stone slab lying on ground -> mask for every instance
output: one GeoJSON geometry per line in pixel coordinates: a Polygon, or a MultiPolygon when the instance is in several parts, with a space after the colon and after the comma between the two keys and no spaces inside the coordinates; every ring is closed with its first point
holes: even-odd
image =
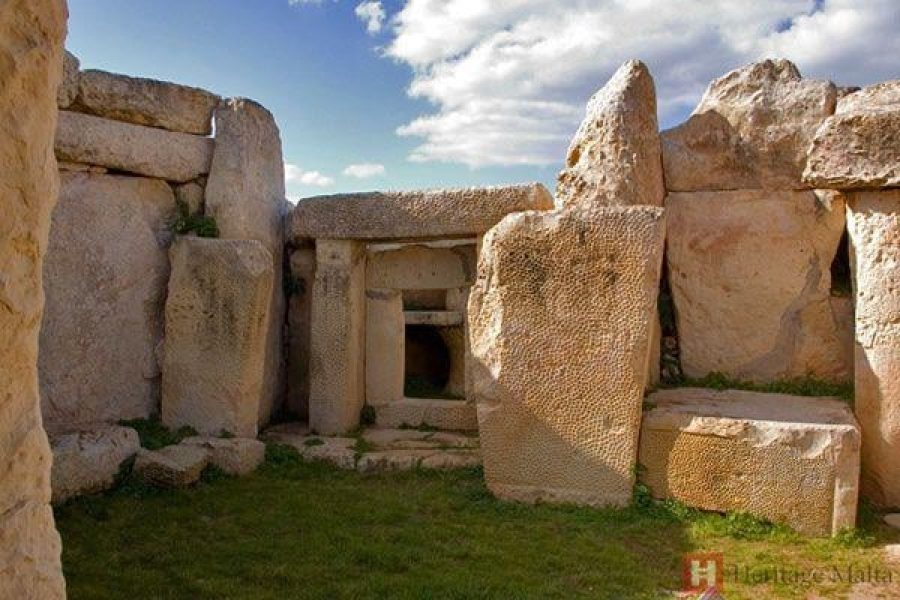
{"type": "Polygon", "coordinates": [[[265,458],[265,444],[255,439],[242,438],[191,437],[183,440],[181,444],[189,446],[195,446],[207,450],[209,455],[209,463],[217,467],[226,473],[233,475],[245,475],[254,471],[261,465],[265,458]]]}
{"type": "Polygon", "coordinates": [[[447,448],[478,448],[478,437],[447,431],[426,431],[414,429],[368,428],[361,434],[363,439],[380,449],[424,449],[447,448]]]}
{"type": "Polygon", "coordinates": [[[242,437],[256,438],[262,392],[268,315],[271,298],[273,268],[271,255],[260,242],[253,240],[230,240],[181,237],[173,244],[170,251],[172,267],[165,313],[165,347],[162,372],[162,422],[172,428],[189,425],[202,434],[217,435],[226,432],[242,437]]]}
{"type": "Polygon", "coordinates": [[[420,239],[450,237],[469,237],[484,233],[509,213],[527,210],[547,210],[553,208],[553,199],[543,185],[536,183],[501,187],[393,192],[376,192],[316,197],[300,200],[292,212],[288,229],[288,237],[294,241],[311,238],[379,240],[377,239],[420,239]]]}
{"type": "Polygon", "coordinates": [[[835,534],[855,524],[859,476],[860,431],[849,407],[839,399],[789,396],[731,390],[721,391],[693,388],[662,390],[648,396],[649,411],[645,413],[642,428],[640,458],[643,480],[656,498],[671,498],[705,510],[746,512],[777,523],[784,523],[803,533],[818,535],[835,534]]]}
{"type": "Polygon", "coordinates": [[[134,473],[147,483],[161,487],[185,487],[196,483],[200,478],[203,471],[209,463],[209,452],[204,448],[197,446],[180,444],[165,447],[156,451],[142,449],[138,452],[134,467],[134,473]]]}
{"type": "Polygon", "coordinates": [[[220,98],[214,94],[197,88],[156,80],[134,77],[97,70],[86,70],[81,72],[78,81],[78,92],[75,109],[109,119],[173,131],[208,136],[212,131],[212,113],[220,98]]]}
{"type": "Polygon", "coordinates": [[[478,429],[477,413],[474,403],[463,400],[452,400],[405,398],[403,400],[389,403],[375,407],[376,415],[376,422],[379,427],[390,428],[405,426],[415,427],[426,426],[444,430],[467,431],[474,431],[478,429]]]}
{"type": "Polygon", "coordinates": [[[667,199],[667,257],[679,337],[682,366],[686,375],[696,379],[717,371],[735,379],[765,382],[783,379],[810,377],[840,383],[850,379],[851,359],[832,301],[830,269],[844,229],[844,202],[835,196],[818,197],[812,192],[745,190],[727,192],[670,193],[667,199]]]}
{"type": "Polygon", "coordinates": [[[140,440],[136,430],[127,427],[107,425],[98,425],[92,428],[60,433],[51,433],[50,437],[53,460],[51,482],[53,503],[60,503],[76,496],[104,491],[111,488],[115,483],[123,463],[134,456],[140,448],[140,440]]]}
{"type": "Polygon", "coordinates": [[[610,207],[591,210],[569,210],[546,213],[527,212],[509,216],[484,237],[477,282],[472,289],[469,304],[469,326],[475,366],[473,386],[486,481],[490,490],[502,498],[525,501],[558,501],[597,505],[627,505],[632,497],[642,402],[647,377],[653,322],[657,317],[657,299],[665,230],[663,209],[655,207],[610,207]]]}
{"type": "Polygon", "coordinates": [[[208,173],[212,159],[214,143],[212,139],[189,134],[164,131],[159,129],[124,123],[89,115],[60,110],[55,145],[56,155],[61,160],[100,166],[125,172],[177,182],[186,182],[208,173]]]}

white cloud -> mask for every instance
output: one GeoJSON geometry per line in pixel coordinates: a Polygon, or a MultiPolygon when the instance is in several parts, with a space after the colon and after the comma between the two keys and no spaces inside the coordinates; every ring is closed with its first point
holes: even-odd
{"type": "Polygon", "coordinates": [[[383,175],[387,172],[385,166],[381,164],[364,163],[362,164],[355,164],[347,166],[343,171],[343,175],[360,179],[364,179],[383,175]]]}
{"type": "Polygon", "coordinates": [[[355,15],[366,24],[367,33],[375,35],[381,31],[387,15],[380,1],[374,0],[366,0],[358,5],[355,9],[355,15]]]}
{"type": "Polygon", "coordinates": [[[320,187],[330,187],[334,182],[333,178],[324,175],[318,171],[305,171],[296,165],[285,163],[285,179],[286,183],[298,183],[309,186],[320,187]]]}
{"type": "Polygon", "coordinates": [[[392,36],[385,54],[410,66],[414,73],[408,94],[433,102],[436,111],[419,117],[398,129],[399,135],[423,138],[409,158],[415,161],[444,161],[476,166],[516,164],[547,165],[560,163],[591,94],[602,86],[620,64],[631,57],[647,62],[656,81],[661,123],[670,126],[692,109],[710,80],[748,61],[778,55],[794,60],[806,76],[829,77],[842,84],[865,84],[897,76],[900,39],[893,30],[900,19],[900,3],[895,0],[758,0],[749,3],[724,0],[409,0],[392,21],[392,36]]]}

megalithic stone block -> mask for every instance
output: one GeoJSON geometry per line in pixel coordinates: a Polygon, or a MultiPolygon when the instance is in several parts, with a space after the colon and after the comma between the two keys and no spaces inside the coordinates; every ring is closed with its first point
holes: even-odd
{"type": "Polygon", "coordinates": [[[643,395],[648,373],[649,348],[656,309],[665,227],[663,209],[654,207],[618,207],[536,213],[530,212],[508,216],[485,236],[476,281],[469,300],[469,324],[475,364],[473,385],[487,485],[499,497],[525,501],[562,501],[596,505],[627,505],[632,496],[643,395]]]}
{"type": "Polygon", "coordinates": [[[365,358],[366,380],[366,402],[374,406],[402,400],[404,396],[405,352],[405,323],[401,290],[387,289],[368,289],[366,293],[366,353],[365,358]]]}

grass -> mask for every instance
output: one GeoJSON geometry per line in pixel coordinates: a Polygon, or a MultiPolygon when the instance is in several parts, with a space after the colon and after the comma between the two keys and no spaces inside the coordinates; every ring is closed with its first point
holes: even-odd
{"type": "Polygon", "coordinates": [[[840,398],[852,405],[854,396],[853,383],[829,383],[810,378],[800,378],[759,384],[755,383],[731,379],[720,373],[713,373],[703,378],[697,379],[683,378],[675,382],[663,382],[660,387],[666,388],[679,387],[698,387],[715,389],[719,390],[734,389],[804,396],[831,396],[840,398]]]}
{"type": "MultiPolygon", "coordinates": [[[[364,474],[300,462],[294,450],[271,445],[265,465],[254,475],[238,479],[211,472],[193,489],[163,492],[130,483],[107,495],[81,499],[57,509],[57,522],[63,538],[63,560],[70,600],[117,598],[141,599],[424,598],[564,598],[657,599],[680,587],[680,561],[684,552],[723,551],[727,566],[745,565],[752,568],[819,569],[829,573],[832,565],[885,566],[875,544],[898,540],[871,512],[864,512],[864,532],[823,540],[804,539],[788,530],[739,515],[727,517],[701,513],[673,503],[656,503],[638,491],[634,505],[626,509],[592,509],[550,505],[526,506],[498,501],[488,493],[479,470],[364,474]]],[[[810,587],[786,584],[726,582],[727,599],[805,598],[811,591],[832,599],[850,588],[848,582],[827,582],[810,587]]]]}
{"type": "MultiPolygon", "coordinates": [[[[136,430],[139,436],[142,447],[151,450],[156,450],[171,445],[177,444],[186,438],[198,435],[197,431],[189,426],[185,426],[174,431],[167,428],[157,419],[137,419],[133,420],[124,420],[119,422],[120,425],[132,428],[136,430]]],[[[229,436],[228,432],[223,432],[223,437],[229,436]]]]}

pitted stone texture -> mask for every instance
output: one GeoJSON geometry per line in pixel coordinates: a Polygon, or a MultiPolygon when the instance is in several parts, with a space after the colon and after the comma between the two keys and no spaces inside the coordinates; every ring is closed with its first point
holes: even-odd
{"type": "Polygon", "coordinates": [[[287,412],[303,420],[308,420],[309,412],[311,309],[316,264],[315,259],[315,250],[311,248],[304,248],[291,251],[289,261],[291,291],[288,297],[287,360],[287,389],[286,404],[287,412]]]}
{"type": "Polygon", "coordinates": [[[366,308],[365,285],[365,249],[363,244],[351,241],[329,240],[316,240],[317,265],[312,300],[312,323],[310,341],[310,382],[309,423],[312,430],[322,435],[341,434],[351,431],[359,425],[360,413],[365,401],[365,330],[366,308]]]}
{"type": "Polygon", "coordinates": [[[207,450],[209,458],[209,464],[214,465],[226,473],[239,476],[248,474],[256,470],[263,463],[265,456],[265,444],[255,439],[242,438],[191,437],[182,441],[181,445],[194,446],[207,450]]]}
{"type": "Polygon", "coordinates": [[[162,421],[171,428],[189,425],[202,434],[219,435],[224,431],[242,437],[256,437],[263,378],[269,305],[272,291],[272,255],[257,241],[208,239],[184,237],[177,240],[170,250],[172,269],[165,312],[165,344],[162,385],[162,421]]]}
{"type": "Polygon", "coordinates": [[[556,196],[556,206],[645,205],[662,206],[665,194],[654,82],[646,66],[640,61],[632,60],[621,66],[606,85],[592,97],[587,108],[587,115],[575,136],[567,153],[566,168],[560,173],[556,196]]]}
{"type": "Polygon", "coordinates": [[[900,419],[900,190],[877,192],[859,192],[848,194],[848,227],[855,278],[856,325],[855,330],[855,409],[863,434],[863,494],[877,504],[886,507],[900,506],[900,419]]]}
{"type": "Polygon", "coordinates": [[[765,60],[739,68],[712,82],[689,120],[680,126],[661,133],[666,184],[668,191],[705,191],[747,189],[797,189],[808,187],[801,181],[809,145],[819,125],[835,111],[837,89],[832,82],[803,79],[795,65],[788,60],[765,60]]]}
{"type": "Polygon", "coordinates": [[[464,237],[483,234],[507,214],[527,210],[548,210],[553,208],[553,198],[541,184],[534,183],[513,186],[444,190],[392,192],[377,192],[315,197],[300,200],[290,216],[289,236],[294,242],[309,238],[354,239],[378,240],[383,239],[418,239],[464,237]]]}
{"type": "Polygon", "coordinates": [[[60,503],[76,496],[104,491],[113,486],[123,463],[134,456],[140,448],[140,440],[136,430],[127,427],[100,425],[90,428],[51,435],[51,446],[53,454],[53,460],[51,481],[53,503],[60,503]]]}
{"type": "Polygon", "coordinates": [[[900,80],[883,83],[860,90],[841,99],[835,115],[827,120],[818,130],[809,150],[809,157],[804,179],[809,185],[841,189],[862,189],[900,186],[900,88],[900,80]]]}
{"type": "Polygon", "coordinates": [[[47,242],[50,214],[58,193],[58,177],[52,151],[53,134],[56,124],[56,90],[61,78],[67,12],[64,0],[7,0],[0,3],[0,116],[0,180],[0,360],[0,599],[5,600],[64,600],[65,586],[60,564],[61,545],[49,503],[51,455],[40,413],[37,370],[38,340],[42,306],[42,261],[47,242]]]}
{"type": "Polygon", "coordinates": [[[163,180],[77,173],[63,174],[59,201],[53,213],[49,247],[44,266],[46,302],[40,340],[40,366],[43,416],[48,423],[72,425],[148,417],[159,410],[160,369],[154,352],[163,335],[163,314],[169,271],[167,248],[171,241],[170,223],[175,211],[173,191],[163,180]]]}
{"type": "Polygon", "coordinates": [[[72,52],[65,51],[63,61],[63,77],[57,93],[57,104],[60,109],[68,108],[74,101],[78,94],[78,90],[80,71],[80,61],[72,52]]]}
{"type": "Polygon", "coordinates": [[[409,245],[400,249],[380,252],[369,252],[367,263],[367,287],[406,290],[439,289],[461,288],[471,285],[474,280],[477,258],[474,244],[446,248],[432,248],[422,245],[409,245]]]}
{"type": "Polygon", "coordinates": [[[209,172],[213,151],[213,140],[190,134],[171,132],[153,128],[114,121],[95,116],[60,110],[55,144],[56,154],[60,160],[96,165],[130,173],[177,182],[187,182],[209,172]]]}
{"type": "Polygon", "coordinates": [[[405,328],[402,295],[399,290],[390,290],[368,289],[366,293],[366,325],[365,329],[366,341],[365,359],[366,381],[366,403],[374,406],[402,400],[404,395],[405,353],[405,328]]]}
{"type": "Polygon", "coordinates": [[[376,411],[376,422],[379,427],[394,428],[406,426],[415,427],[425,426],[443,430],[468,431],[478,430],[477,414],[475,405],[471,402],[459,400],[446,400],[406,398],[402,400],[375,407],[376,411]]]}
{"type": "Polygon", "coordinates": [[[643,480],[656,498],[671,498],[705,510],[746,512],[777,523],[784,523],[803,533],[815,535],[835,534],[855,524],[858,490],[860,433],[849,407],[838,399],[801,397],[730,390],[720,391],[692,388],[659,391],[650,395],[647,401],[653,408],[644,415],[641,438],[640,459],[643,480]]]}
{"type": "Polygon", "coordinates": [[[205,210],[207,215],[214,217],[222,238],[258,240],[272,254],[274,274],[266,336],[266,352],[262,395],[259,405],[259,421],[262,426],[268,422],[284,389],[284,360],[282,354],[282,336],[285,308],[282,280],[284,212],[285,192],[284,167],[280,134],[274,118],[268,110],[253,101],[237,98],[222,101],[215,110],[216,135],[214,152],[206,190],[205,210]]]}
{"type": "Polygon", "coordinates": [[[173,83],[134,77],[97,70],[85,70],[80,75],[76,110],[115,120],[173,131],[206,136],[212,132],[212,113],[219,101],[219,97],[207,91],[173,83]]]}
{"type": "Polygon", "coordinates": [[[138,452],[133,471],[146,482],[159,487],[186,487],[199,481],[203,471],[209,463],[209,453],[206,449],[196,446],[178,444],[166,447],[156,451],[142,449],[138,452]]]}
{"type": "Polygon", "coordinates": [[[669,278],[675,304],[682,366],[686,375],[698,378],[717,371],[733,378],[763,382],[787,378],[810,377],[839,382],[849,380],[851,371],[837,317],[830,301],[830,266],[836,253],[844,226],[843,202],[836,197],[830,207],[812,192],[744,190],[731,192],[672,193],[667,197],[669,278]]]}
{"type": "Polygon", "coordinates": [[[487,485],[499,497],[527,501],[562,501],[598,505],[627,505],[632,495],[643,394],[647,378],[650,340],[656,307],[665,231],[664,209],[652,207],[618,207],[582,211],[572,210],[511,215],[485,236],[476,284],[472,288],[469,304],[469,324],[476,374],[473,384],[487,485]]]}

